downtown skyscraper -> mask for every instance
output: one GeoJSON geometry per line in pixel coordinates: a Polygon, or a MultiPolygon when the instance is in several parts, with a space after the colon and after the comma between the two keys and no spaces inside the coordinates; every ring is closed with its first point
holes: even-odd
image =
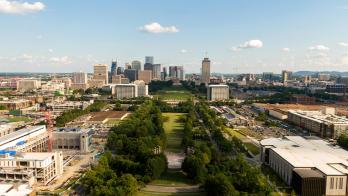
{"type": "Polygon", "coordinates": [[[201,83],[205,83],[203,84],[208,85],[210,81],[210,66],[211,60],[210,62],[209,58],[204,58],[202,62],[201,75],[201,83]]]}

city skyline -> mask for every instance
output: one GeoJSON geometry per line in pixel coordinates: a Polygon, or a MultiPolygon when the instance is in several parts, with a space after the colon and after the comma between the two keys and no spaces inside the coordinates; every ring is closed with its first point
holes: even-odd
{"type": "Polygon", "coordinates": [[[35,1],[29,0],[26,5],[23,1],[0,0],[0,23],[7,28],[2,29],[0,56],[0,70],[4,72],[68,72],[81,71],[92,72],[91,65],[96,64],[110,64],[112,59],[117,59],[120,66],[138,59],[144,64],[144,57],[149,55],[155,57],[155,62],[167,67],[172,66],[184,66],[187,73],[200,73],[201,59],[207,55],[212,61],[211,72],[240,73],[260,73],[265,70],[279,73],[284,69],[295,71],[301,70],[322,71],[334,70],[339,71],[348,71],[348,27],[344,24],[348,16],[348,3],[340,1],[301,1],[301,6],[297,6],[300,1],[290,1],[284,2],[270,1],[266,2],[224,1],[217,3],[212,1],[201,3],[197,0],[168,2],[164,3],[156,1],[104,2],[85,1],[81,8],[81,1],[55,1],[41,0],[35,1]],[[206,10],[211,14],[202,14],[201,10],[206,10]],[[122,17],[127,15],[127,21],[122,17]],[[97,11],[99,14],[90,14],[97,11]],[[157,11],[147,12],[152,9],[157,11]]]}

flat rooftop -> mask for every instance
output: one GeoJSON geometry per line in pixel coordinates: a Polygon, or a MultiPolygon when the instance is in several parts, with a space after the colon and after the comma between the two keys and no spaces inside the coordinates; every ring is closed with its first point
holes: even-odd
{"type": "Polygon", "coordinates": [[[36,131],[42,128],[45,128],[45,126],[43,125],[39,126],[36,126],[28,127],[21,129],[17,131],[15,131],[2,137],[0,137],[0,146],[10,141],[10,140],[14,140],[19,138],[36,131]]]}
{"type": "Polygon", "coordinates": [[[337,146],[335,146],[319,138],[315,137],[288,136],[282,138],[270,138],[260,141],[260,144],[264,147],[269,147],[273,151],[284,159],[289,163],[295,168],[315,168],[327,175],[343,175],[348,174],[348,151],[345,150],[337,146]]]}
{"type": "Polygon", "coordinates": [[[289,110],[289,113],[297,114],[298,115],[312,120],[315,121],[327,123],[338,124],[348,125],[348,118],[347,118],[344,116],[340,116],[333,114],[325,114],[321,111],[313,111],[295,110],[289,110]]]}

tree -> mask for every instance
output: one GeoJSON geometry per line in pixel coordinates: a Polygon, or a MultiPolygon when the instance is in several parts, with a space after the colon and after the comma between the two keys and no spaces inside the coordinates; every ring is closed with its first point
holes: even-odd
{"type": "Polygon", "coordinates": [[[182,164],[182,168],[184,172],[186,172],[188,177],[196,182],[203,182],[205,178],[207,173],[207,169],[205,167],[204,161],[201,159],[193,155],[190,155],[185,158],[182,164]]]}
{"type": "Polygon", "coordinates": [[[205,180],[204,185],[204,187],[207,193],[207,195],[214,196],[233,196],[238,194],[238,190],[237,192],[234,187],[230,182],[226,176],[222,174],[218,174],[214,176],[210,176],[205,180]]]}

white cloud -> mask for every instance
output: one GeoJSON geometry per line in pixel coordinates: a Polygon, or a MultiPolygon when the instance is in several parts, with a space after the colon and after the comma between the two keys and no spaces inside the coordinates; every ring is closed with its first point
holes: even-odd
{"type": "Polygon", "coordinates": [[[348,47],[348,43],[343,42],[341,42],[339,43],[337,44],[343,47],[348,47]]]}
{"type": "Polygon", "coordinates": [[[323,45],[316,45],[315,46],[311,46],[307,49],[309,50],[314,51],[328,51],[331,49],[323,45]]]}
{"type": "Polygon", "coordinates": [[[52,49],[48,49],[49,54],[50,53],[53,53],[55,51],[52,49]]]}
{"type": "Polygon", "coordinates": [[[69,58],[68,56],[64,56],[60,57],[53,57],[49,59],[50,62],[60,64],[67,65],[72,63],[72,62],[69,58]]]}
{"type": "Polygon", "coordinates": [[[181,48],[180,53],[184,54],[188,52],[186,49],[182,49],[181,48]]]}
{"type": "Polygon", "coordinates": [[[247,41],[244,43],[238,46],[238,48],[242,49],[253,48],[262,48],[263,46],[263,42],[260,40],[250,40],[248,41],[247,41]]]}
{"type": "Polygon", "coordinates": [[[15,14],[24,14],[37,12],[45,9],[45,5],[43,3],[39,2],[30,3],[21,1],[11,0],[0,0],[0,13],[15,14]]]}
{"type": "Polygon", "coordinates": [[[179,29],[177,27],[173,26],[166,26],[168,27],[163,26],[160,24],[156,22],[152,22],[154,23],[147,24],[139,28],[139,30],[144,32],[151,33],[175,33],[179,32],[179,29]]]}
{"type": "Polygon", "coordinates": [[[282,48],[281,50],[284,52],[290,52],[290,48],[282,48]]]}

